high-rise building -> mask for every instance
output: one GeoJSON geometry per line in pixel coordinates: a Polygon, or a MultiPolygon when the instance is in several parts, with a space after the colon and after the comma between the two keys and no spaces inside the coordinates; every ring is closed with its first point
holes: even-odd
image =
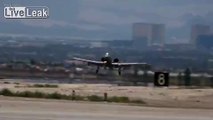
{"type": "Polygon", "coordinates": [[[198,48],[202,48],[211,49],[213,48],[213,34],[208,34],[210,35],[199,35],[197,39],[196,40],[196,45],[198,48]]]}
{"type": "Polygon", "coordinates": [[[193,45],[195,45],[197,40],[200,35],[206,35],[210,33],[210,26],[206,25],[196,24],[197,25],[193,25],[191,28],[191,39],[190,43],[193,45]]]}
{"type": "Polygon", "coordinates": [[[163,24],[152,24],[152,35],[151,44],[153,45],[157,44],[155,45],[163,45],[165,41],[165,25],[163,24]]]}
{"type": "Polygon", "coordinates": [[[138,46],[139,44],[137,43],[143,43],[147,45],[145,46],[150,45],[162,45],[164,44],[165,36],[165,25],[163,24],[157,24],[141,23],[134,23],[133,26],[133,43],[136,42],[138,46]]]}

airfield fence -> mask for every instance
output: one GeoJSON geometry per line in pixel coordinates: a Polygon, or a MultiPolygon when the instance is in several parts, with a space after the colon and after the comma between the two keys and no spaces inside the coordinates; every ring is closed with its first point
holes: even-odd
{"type": "MultiPolygon", "coordinates": [[[[203,76],[197,77],[191,77],[189,81],[188,80],[188,85],[186,84],[187,82],[184,78],[185,77],[181,77],[181,78],[177,76],[170,76],[169,83],[170,86],[181,86],[179,87],[185,86],[189,86],[200,87],[200,88],[205,87],[213,87],[213,77],[207,77],[203,76]]],[[[131,81],[134,83],[132,85],[136,84],[136,85],[141,85],[137,83],[141,83],[145,86],[147,86],[151,84],[153,84],[154,78],[154,76],[153,75],[149,75],[144,78],[143,76],[140,77],[136,80],[131,81]]]]}

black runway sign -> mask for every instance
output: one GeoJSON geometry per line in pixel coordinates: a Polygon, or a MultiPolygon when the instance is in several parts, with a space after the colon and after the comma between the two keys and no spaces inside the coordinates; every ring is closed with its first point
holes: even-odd
{"type": "Polygon", "coordinates": [[[154,85],[157,86],[169,86],[169,73],[165,72],[155,72],[154,79],[154,85]]]}

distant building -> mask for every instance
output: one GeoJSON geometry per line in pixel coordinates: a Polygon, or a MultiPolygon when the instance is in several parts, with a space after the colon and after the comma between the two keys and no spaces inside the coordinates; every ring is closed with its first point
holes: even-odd
{"type": "Polygon", "coordinates": [[[196,44],[197,48],[212,49],[213,47],[213,34],[210,34],[206,35],[199,35],[196,40],[196,44]]]}
{"type": "Polygon", "coordinates": [[[210,26],[206,25],[196,24],[197,25],[193,25],[191,28],[191,39],[190,43],[193,45],[196,45],[196,41],[198,37],[198,36],[203,35],[209,34],[210,32],[210,26]]]}
{"type": "Polygon", "coordinates": [[[133,44],[137,46],[142,46],[140,47],[145,46],[158,45],[162,45],[164,44],[165,36],[165,25],[163,24],[157,24],[141,23],[134,23],[133,26],[133,44]]]}
{"type": "Polygon", "coordinates": [[[172,44],[166,44],[163,46],[167,49],[177,51],[178,50],[179,51],[183,51],[195,49],[193,48],[195,47],[188,43],[174,43],[172,44]]]}
{"type": "Polygon", "coordinates": [[[130,40],[114,40],[110,41],[103,41],[108,44],[108,46],[112,47],[121,48],[128,48],[132,46],[132,41],[130,40]]]}
{"type": "Polygon", "coordinates": [[[165,40],[165,25],[163,24],[152,24],[152,35],[151,44],[154,45],[163,45],[165,40]]]}
{"type": "Polygon", "coordinates": [[[107,47],[107,44],[103,42],[91,42],[90,44],[90,48],[98,48],[107,47]]]}

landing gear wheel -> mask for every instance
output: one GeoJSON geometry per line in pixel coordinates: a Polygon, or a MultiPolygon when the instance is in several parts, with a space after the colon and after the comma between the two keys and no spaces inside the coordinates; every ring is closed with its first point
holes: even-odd
{"type": "Polygon", "coordinates": [[[118,71],[119,76],[121,76],[121,68],[119,68],[118,71]]]}
{"type": "Polygon", "coordinates": [[[118,72],[119,76],[121,76],[121,71],[118,72]]]}
{"type": "Polygon", "coordinates": [[[99,71],[99,65],[96,70],[96,75],[99,71]]]}

